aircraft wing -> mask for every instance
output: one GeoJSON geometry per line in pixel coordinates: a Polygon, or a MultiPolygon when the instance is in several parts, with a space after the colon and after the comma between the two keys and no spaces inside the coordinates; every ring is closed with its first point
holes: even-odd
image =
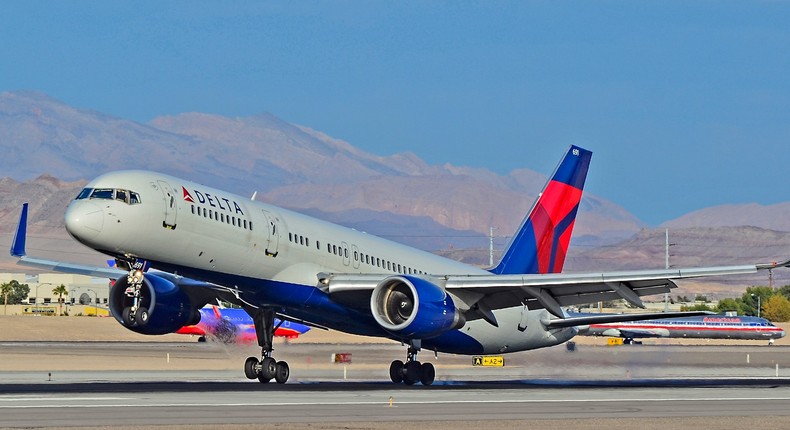
{"type": "MultiPolygon", "coordinates": [[[[441,287],[460,299],[471,309],[475,309],[486,319],[490,319],[490,310],[525,305],[531,309],[544,308],[557,317],[564,318],[562,307],[604,301],[622,299],[635,306],[645,308],[640,296],[665,293],[676,287],[675,280],[715,276],[748,274],[767,269],[790,266],[790,260],[777,263],[699,268],[610,272],[571,274],[497,275],[454,275],[444,276],[392,275],[404,277],[420,277],[441,287]]],[[[318,274],[319,286],[331,294],[349,291],[371,290],[389,276],[383,275],[340,274],[318,274]]]]}

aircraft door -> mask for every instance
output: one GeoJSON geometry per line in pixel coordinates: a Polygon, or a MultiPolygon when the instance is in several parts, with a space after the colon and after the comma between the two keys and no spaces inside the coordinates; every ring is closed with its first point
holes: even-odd
{"type": "Polygon", "coordinates": [[[360,255],[359,250],[357,246],[352,244],[351,247],[351,260],[352,264],[355,269],[358,269],[360,265],[360,255]]]}
{"type": "Polygon", "coordinates": [[[170,229],[176,229],[177,211],[177,206],[176,195],[171,186],[162,180],[158,181],[160,191],[162,193],[165,204],[165,210],[163,223],[163,227],[170,229]]]}
{"type": "Polygon", "coordinates": [[[343,263],[345,266],[349,266],[351,260],[349,250],[349,246],[346,242],[342,242],[341,246],[341,250],[343,259],[343,263]]]}
{"type": "Polygon", "coordinates": [[[278,255],[279,239],[279,221],[272,213],[265,210],[262,211],[267,223],[268,236],[268,240],[265,252],[268,256],[275,257],[278,255]]]}

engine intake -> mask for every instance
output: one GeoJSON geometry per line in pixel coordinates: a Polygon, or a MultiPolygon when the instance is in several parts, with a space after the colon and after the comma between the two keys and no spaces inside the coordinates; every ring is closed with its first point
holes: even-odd
{"type": "Polygon", "coordinates": [[[124,327],[135,332],[148,335],[158,335],[172,333],[186,325],[196,325],[200,320],[200,313],[192,303],[188,295],[180,288],[169,280],[150,274],[144,274],[140,294],[140,305],[148,311],[146,317],[143,322],[139,317],[133,323],[124,318],[124,310],[132,306],[133,298],[126,296],[125,291],[129,287],[127,277],[119,278],[110,290],[109,307],[112,314],[124,327]]]}
{"type": "Polygon", "coordinates": [[[424,279],[411,276],[392,276],[384,280],[375,287],[371,296],[371,310],[375,319],[385,330],[402,337],[412,339],[420,339],[434,337],[448,331],[462,327],[466,323],[463,315],[457,310],[451,297],[440,287],[424,279]]]}

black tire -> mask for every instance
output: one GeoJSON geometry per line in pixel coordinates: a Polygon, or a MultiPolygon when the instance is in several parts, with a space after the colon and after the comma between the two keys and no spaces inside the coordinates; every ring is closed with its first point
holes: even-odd
{"type": "Polygon", "coordinates": [[[274,378],[276,382],[280,384],[284,384],[288,380],[290,372],[287,362],[281,361],[276,363],[276,367],[275,374],[274,378]]]}
{"type": "Polygon", "coordinates": [[[140,326],[144,326],[146,325],[149,318],[149,316],[148,309],[144,307],[139,307],[136,312],[135,315],[135,320],[136,324],[140,326]]]}
{"type": "Polygon", "coordinates": [[[420,380],[420,371],[421,365],[419,361],[411,361],[405,364],[405,369],[403,381],[406,385],[413,385],[420,380]]]}
{"type": "Polygon", "coordinates": [[[205,336],[200,336],[197,341],[199,342],[197,343],[205,343],[207,340],[205,336]]]}
{"type": "Polygon", "coordinates": [[[400,360],[396,360],[391,363],[390,367],[389,372],[390,377],[393,383],[399,383],[403,382],[404,367],[404,363],[400,360]]]}
{"type": "Polygon", "coordinates": [[[270,382],[271,378],[266,378],[261,374],[262,375],[258,375],[257,377],[260,383],[264,383],[265,384],[270,382]]]}
{"type": "Polygon", "coordinates": [[[435,369],[432,363],[423,363],[420,367],[420,381],[423,385],[428,386],[434,382],[435,378],[435,369]]]}
{"type": "Polygon", "coordinates": [[[128,306],[123,309],[122,314],[122,320],[125,325],[131,327],[136,325],[135,319],[132,317],[131,312],[131,307],[128,307],[128,306]]]}
{"type": "Polygon", "coordinates": [[[245,362],[244,367],[245,376],[251,380],[255,379],[259,376],[256,371],[256,367],[259,362],[257,358],[253,357],[249,357],[245,362]]]}
{"type": "Polygon", "coordinates": [[[275,377],[276,373],[276,359],[269,357],[267,357],[260,361],[261,367],[259,376],[259,380],[262,377],[268,380],[267,382],[275,377]]]}

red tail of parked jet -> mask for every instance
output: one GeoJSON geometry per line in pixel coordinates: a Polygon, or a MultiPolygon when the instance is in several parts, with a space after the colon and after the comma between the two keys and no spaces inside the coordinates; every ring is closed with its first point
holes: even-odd
{"type": "Polygon", "coordinates": [[[539,196],[536,202],[509,245],[499,265],[490,270],[495,274],[534,274],[561,273],[570,241],[592,153],[577,146],[571,146],[539,196]]]}

